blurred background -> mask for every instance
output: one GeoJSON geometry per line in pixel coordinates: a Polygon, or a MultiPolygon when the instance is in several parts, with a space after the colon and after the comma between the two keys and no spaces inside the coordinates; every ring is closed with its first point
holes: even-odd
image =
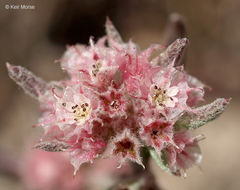
{"type": "Polygon", "coordinates": [[[41,131],[32,128],[39,116],[38,103],[23,93],[7,75],[6,62],[13,64],[24,66],[47,81],[61,79],[66,77],[55,60],[61,58],[66,46],[78,43],[88,43],[89,35],[97,39],[104,35],[104,25],[106,16],[110,17],[126,42],[130,37],[143,49],[154,43],[167,44],[177,36],[183,37],[187,36],[190,41],[185,57],[186,69],[190,74],[194,75],[213,88],[212,92],[207,91],[207,100],[211,100],[215,97],[232,97],[232,101],[226,112],[217,120],[200,129],[195,133],[203,133],[208,138],[201,142],[203,161],[200,168],[196,167],[187,171],[188,175],[186,179],[174,177],[164,173],[152,162],[152,168],[157,177],[158,182],[165,190],[226,190],[240,190],[240,150],[239,145],[240,125],[240,6],[240,0],[204,0],[200,1],[184,0],[80,0],[17,0],[1,0],[0,5],[0,141],[0,190],[8,189],[15,190],[25,189],[23,183],[14,174],[14,170],[18,165],[29,146],[31,139],[37,139],[41,131]],[[14,10],[5,8],[5,4],[12,5],[26,4],[35,6],[34,10],[14,10]],[[178,13],[185,26],[171,23],[172,13],[178,13]],[[4,167],[10,162],[11,168],[4,167]]]}

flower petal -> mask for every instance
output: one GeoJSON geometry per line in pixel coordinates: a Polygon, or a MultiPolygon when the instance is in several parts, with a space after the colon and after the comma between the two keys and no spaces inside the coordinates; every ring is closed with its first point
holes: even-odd
{"type": "Polygon", "coordinates": [[[175,107],[175,103],[173,99],[169,98],[167,98],[163,103],[166,107],[170,107],[171,108],[175,107]]]}
{"type": "Polygon", "coordinates": [[[167,95],[171,97],[177,95],[178,91],[179,93],[178,87],[174,87],[176,86],[172,87],[168,89],[167,88],[166,95],[167,95]]]}

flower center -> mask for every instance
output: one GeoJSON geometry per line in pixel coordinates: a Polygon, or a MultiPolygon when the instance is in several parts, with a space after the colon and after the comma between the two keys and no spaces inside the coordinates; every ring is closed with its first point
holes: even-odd
{"type": "Polygon", "coordinates": [[[166,140],[168,139],[167,134],[166,136],[167,131],[166,131],[167,129],[165,128],[169,126],[169,123],[154,123],[152,127],[151,132],[150,134],[152,139],[154,140],[158,140],[160,138],[166,140]]]}
{"type": "Polygon", "coordinates": [[[129,140],[127,139],[123,139],[123,140],[116,143],[115,142],[116,148],[114,152],[117,153],[121,152],[123,155],[124,156],[126,156],[128,152],[131,154],[135,154],[134,148],[134,144],[129,140]]]}
{"type": "MultiPolygon", "coordinates": [[[[168,97],[166,93],[166,90],[161,90],[163,89],[159,88],[155,85],[153,89],[153,93],[152,98],[155,103],[160,106],[164,106],[164,103],[168,97]]],[[[170,98],[171,100],[171,97],[170,98]]]]}
{"type": "Polygon", "coordinates": [[[89,114],[90,110],[90,105],[89,107],[88,103],[83,103],[85,104],[81,104],[81,106],[76,104],[75,106],[72,106],[72,109],[75,116],[74,120],[76,121],[80,121],[79,120],[87,118],[89,114]]]}
{"type": "MultiPolygon", "coordinates": [[[[77,121],[85,119],[89,116],[91,110],[91,106],[87,103],[82,103],[84,104],[79,105],[81,104],[77,104],[71,107],[72,111],[72,112],[74,115],[74,120],[77,121]]],[[[67,105],[66,103],[62,103],[62,106],[66,107],[67,105]]]]}
{"type": "Polygon", "coordinates": [[[93,68],[92,73],[95,78],[96,76],[99,71],[101,67],[101,63],[102,62],[98,61],[96,63],[92,65],[93,68]]]}

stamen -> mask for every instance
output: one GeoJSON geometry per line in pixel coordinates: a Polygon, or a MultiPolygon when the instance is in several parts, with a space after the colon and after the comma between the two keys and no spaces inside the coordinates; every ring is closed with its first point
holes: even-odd
{"type": "Polygon", "coordinates": [[[96,78],[96,76],[99,71],[101,66],[101,62],[99,60],[95,63],[97,64],[92,65],[93,69],[92,72],[93,76],[95,76],[96,78]]]}
{"type": "Polygon", "coordinates": [[[77,103],[75,106],[72,106],[72,109],[75,111],[71,112],[75,114],[75,116],[74,120],[77,121],[81,120],[83,119],[84,121],[89,114],[91,107],[87,104],[89,103],[83,103],[83,105],[82,103],[80,107],[77,103]]]}
{"type": "Polygon", "coordinates": [[[171,104],[175,105],[175,102],[173,97],[169,96],[166,89],[162,89],[159,87],[158,89],[157,85],[154,85],[152,92],[152,97],[153,103],[154,101],[156,105],[159,106],[163,107],[168,105],[171,104]],[[171,102],[168,101],[171,100],[171,102]]]}

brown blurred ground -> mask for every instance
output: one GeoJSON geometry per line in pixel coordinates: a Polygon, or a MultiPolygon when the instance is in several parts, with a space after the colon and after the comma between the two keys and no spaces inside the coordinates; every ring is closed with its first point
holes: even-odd
{"type": "MultiPolygon", "coordinates": [[[[164,174],[153,164],[154,171],[159,178],[158,182],[167,190],[188,190],[197,189],[222,190],[226,189],[233,190],[240,190],[240,166],[239,162],[240,156],[239,140],[240,132],[240,73],[240,26],[239,22],[240,16],[240,0],[205,0],[201,1],[181,0],[132,0],[126,1],[94,0],[90,1],[84,0],[80,1],[68,0],[32,0],[20,1],[24,3],[30,3],[36,6],[36,10],[7,10],[3,7],[8,3],[20,2],[3,0],[0,3],[0,123],[0,148],[16,158],[20,159],[19,155],[24,151],[24,147],[30,136],[37,135],[39,131],[31,127],[37,120],[39,114],[37,103],[22,92],[7,76],[5,62],[25,66],[36,74],[47,80],[57,80],[67,76],[61,72],[58,64],[54,64],[54,60],[60,58],[65,48],[65,44],[86,43],[90,35],[98,37],[104,34],[104,21],[107,14],[113,21],[125,40],[131,38],[139,44],[142,49],[153,43],[164,41],[164,28],[170,13],[177,12],[184,16],[187,30],[187,35],[190,41],[186,62],[188,71],[206,83],[213,87],[213,91],[209,94],[209,99],[215,96],[220,97],[233,97],[232,103],[227,111],[222,117],[196,132],[206,134],[207,139],[201,143],[203,155],[202,169],[194,168],[189,170],[187,179],[178,178],[164,174]]],[[[13,178],[0,174],[0,190],[11,189],[15,190],[24,188],[13,178]]]]}

